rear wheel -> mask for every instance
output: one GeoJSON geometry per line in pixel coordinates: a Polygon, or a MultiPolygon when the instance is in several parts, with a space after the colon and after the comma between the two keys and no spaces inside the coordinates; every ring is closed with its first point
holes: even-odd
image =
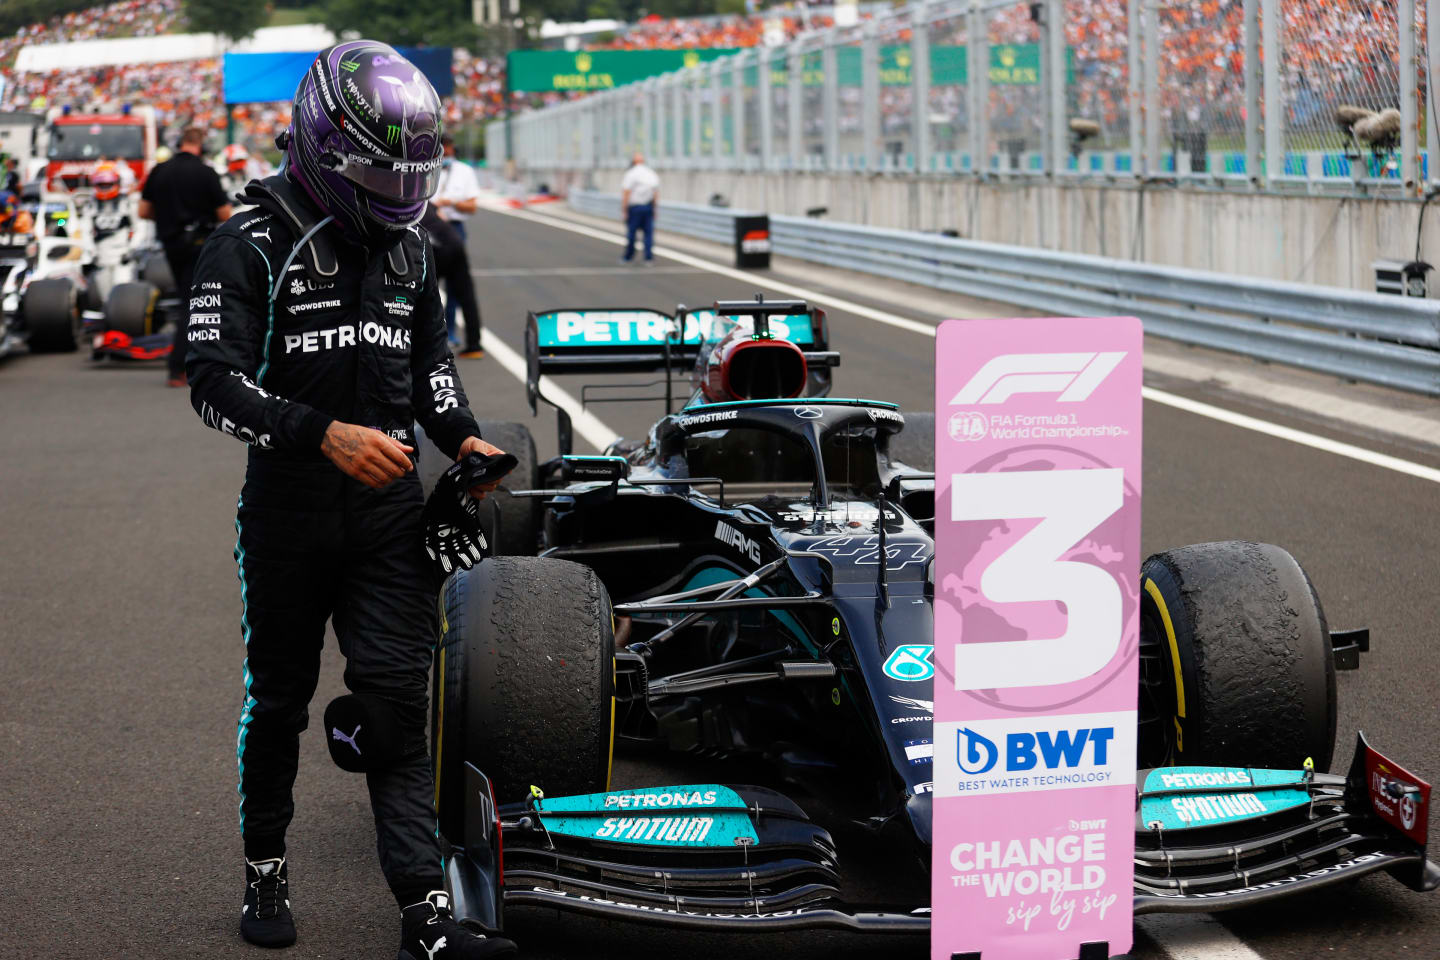
{"type": "Polygon", "coordinates": [[[471,570],[456,572],[442,591],[442,633],[437,649],[431,728],[440,832],[452,839],[463,837],[463,764],[470,761],[490,778],[501,804],[524,798],[533,783],[552,796],[598,792],[608,787],[612,743],[614,647],[609,596],[593,569],[553,558],[490,557],[471,570]]]}
{"type": "Polygon", "coordinates": [[[106,329],[118,331],[132,337],[147,335],[155,332],[159,326],[155,310],[159,292],[152,284],[142,281],[119,284],[112,289],[104,307],[106,329]]]}
{"type": "Polygon", "coordinates": [[[81,317],[74,284],[68,279],[33,280],[26,290],[21,306],[21,314],[29,334],[29,345],[32,352],[74,352],[83,338],[81,317]]]}
{"type": "MultiPolygon", "coordinates": [[[[479,520],[493,555],[500,556],[532,555],[536,553],[541,514],[541,501],[537,498],[519,498],[497,491],[480,504],[479,520]]],[[[536,489],[539,484],[536,449],[532,434],[523,424],[497,421],[479,421],[481,436],[488,442],[517,457],[519,464],[501,483],[512,489],[536,489]]],[[[440,475],[452,462],[418,429],[420,444],[419,468],[421,483],[428,497],[440,475]]]]}
{"type": "Polygon", "coordinates": [[[1274,545],[1237,541],[1184,546],[1149,557],[1141,569],[1141,709],[1140,767],[1170,763],[1295,768],[1311,757],[1318,770],[1327,770],[1332,760],[1337,714],[1333,652],[1325,615],[1308,576],[1288,551],[1274,545]]]}

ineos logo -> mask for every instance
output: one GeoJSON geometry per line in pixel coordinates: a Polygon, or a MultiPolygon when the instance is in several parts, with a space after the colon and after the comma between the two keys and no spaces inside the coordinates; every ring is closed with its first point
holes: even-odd
{"type": "Polygon", "coordinates": [[[1058,393],[1058,402],[1075,402],[1085,400],[1117,366],[1126,355],[1124,351],[1110,352],[1045,353],[1004,355],[990,359],[951,400],[952,405],[1004,403],[1017,393],[1058,393]]]}

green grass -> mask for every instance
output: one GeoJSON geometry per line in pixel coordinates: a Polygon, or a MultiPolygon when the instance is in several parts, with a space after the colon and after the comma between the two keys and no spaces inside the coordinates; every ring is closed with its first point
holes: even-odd
{"type": "Polygon", "coordinates": [[[312,7],[290,8],[278,8],[273,10],[267,26],[272,27],[287,26],[322,22],[321,10],[317,5],[312,7]]]}

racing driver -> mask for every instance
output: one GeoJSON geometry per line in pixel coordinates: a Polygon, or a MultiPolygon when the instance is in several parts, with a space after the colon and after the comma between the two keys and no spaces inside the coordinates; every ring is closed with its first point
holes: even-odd
{"type": "Polygon", "coordinates": [[[346,660],[345,681],[352,693],[382,703],[393,732],[389,759],[368,761],[366,777],[376,826],[380,864],[401,911],[401,960],[451,960],[512,955],[514,944],[468,931],[454,920],[446,898],[426,744],[427,680],[437,628],[433,575],[422,538],[422,490],[413,465],[415,419],[448,457],[502,452],[481,439],[449,351],[432,254],[417,224],[435,190],[442,159],[439,98],[423,74],[388,45],[360,39],[335,45],[319,54],[297,88],[290,127],[276,140],[286,157],[280,175],[249,183],[244,198],[256,208],[229,220],[206,242],[195,269],[190,298],[188,374],[193,406],[207,425],[250,444],[249,464],[238,506],[236,556],[241,587],[245,688],[238,728],[239,810],[246,877],[240,927],[243,938],[260,946],[294,943],[285,837],[292,814],[299,739],[317,682],[325,622],[330,619],[346,660]]]}

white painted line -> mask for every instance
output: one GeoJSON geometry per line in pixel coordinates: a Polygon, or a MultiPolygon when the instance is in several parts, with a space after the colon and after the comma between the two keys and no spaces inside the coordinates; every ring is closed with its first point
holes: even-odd
{"type": "MultiPolygon", "coordinates": [[[[1280,425],[1146,386],[1141,393],[1146,399],[1235,426],[1432,482],[1440,483],[1440,470],[1304,431],[1280,425]]],[[[826,293],[764,278],[696,257],[655,247],[655,254],[754,285],[759,284],[814,303],[826,304],[885,324],[932,337],[936,335],[936,326],[904,318],[826,293]]],[[[624,238],[619,235],[553,218],[515,210],[502,210],[508,215],[605,241],[623,244],[624,238]]]]}
{"type": "Polygon", "coordinates": [[[606,267],[562,267],[540,268],[502,268],[471,270],[471,276],[478,278],[496,278],[542,276],[564,277],[585,276],[632,275],[641,269],[652,275],[687,275],[706,271],[697,267],[643,267],[637,264],[606,267]]]}
{"type": "Polygon", "coordinates": [[[1141,393],[1145,399],[1203,416],[1238,427],[1289,441],[1393,471],[1440,484],[1440,470],[1304,431],[1284,426],[1145,386],[1141,393]]]}
{"type": "MultiPolygon", "coordinates": [[[[759,278],[749,273],[656,245],[653,250],[654,254],[710,272],[740,280],[752,286],[763,286],[811,302],[828,304],[837,308],[881,323],[933,337],[936,333],[933,325],[904,318],[826,293],[768,278],[759,278]]],[[[602,240],[623,245],[625,239],[619,235],[558,219],[517,210],[502,210],[508,215],[602,240]]]]}
{"type": "MultiPolygon", "coordinates": [[[[541,377],[540,384],[542,392],[570,414],[576,432],[600,452],[619,438],[618,434],[591,413],[583,409],[578,400],[547,377],[541,377]]],[[[507,371],[523,384],[526,380],[526,367],[524,359],[497,335],[488,330],[482,330],[482,345],[488,355],[493,358],[507,371]]]]}
{"type": "Polygon", "coordinates": [[[1136,926],[1149,938],[1159,945],[1172,960],[1265,960],[1261,955],[1249,947],[1213,917],[1205,914],[1150,914],[1136,919],[1136,926]]]}

